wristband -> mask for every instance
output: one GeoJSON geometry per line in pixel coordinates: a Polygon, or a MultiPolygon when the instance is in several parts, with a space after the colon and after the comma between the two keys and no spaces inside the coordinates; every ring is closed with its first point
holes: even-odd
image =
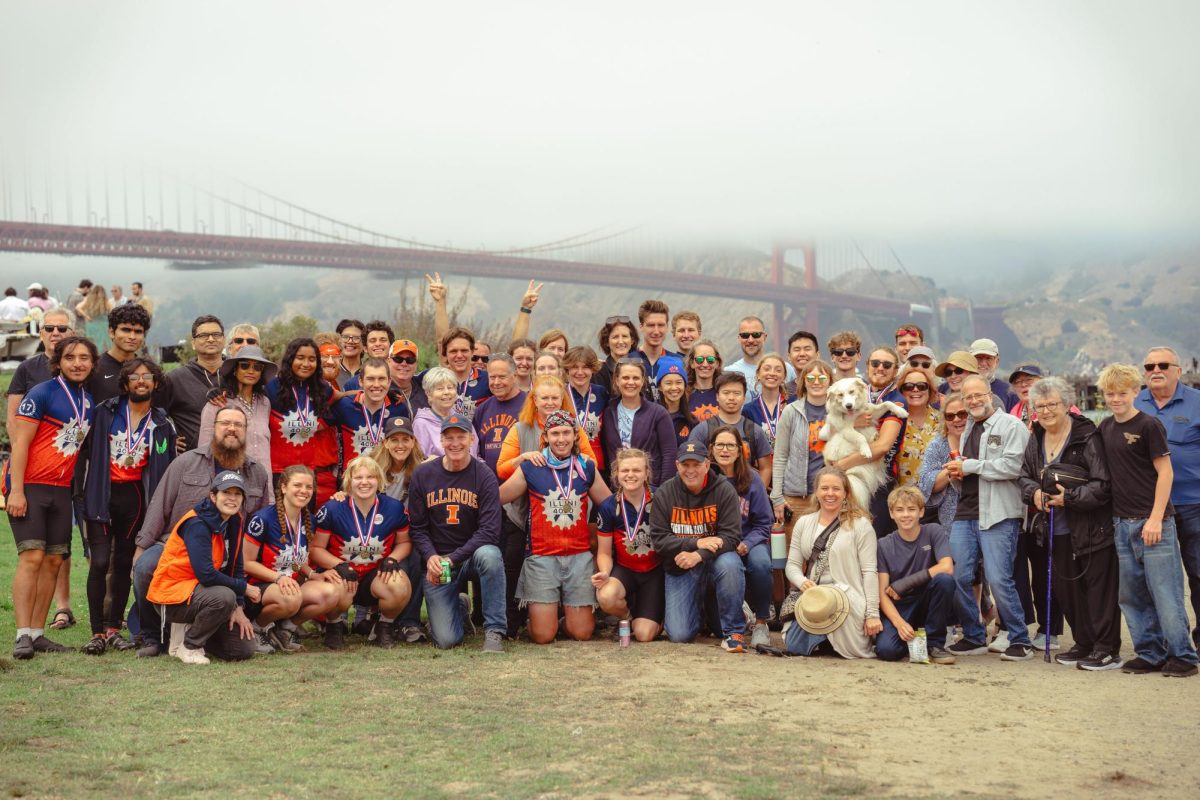
{"type": "Polygon", "coordinates": [[[527,314],[531,314],[533,309],[531,307],[521,306],[520,309],[520,313],[527,314]]]}
{"type": "Polygon", "coordinates": [[[930,582],[931,578],[927,568],[909,575],[891,584],[891,589],[902,596],[911,591],[921,587],[930,582]]]}

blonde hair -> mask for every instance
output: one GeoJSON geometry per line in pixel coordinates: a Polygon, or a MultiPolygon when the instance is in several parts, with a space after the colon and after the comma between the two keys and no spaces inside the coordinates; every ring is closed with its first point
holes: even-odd
{"type": "Polygon", "coordinates": [[[349,495],[351,486],[353,473],[360,468],[368,470],[378,479],[377,492],[381,492],[387,484],[387,477],[379,463],[368,455],[360,455],[346,464],[345,470],[342,481],[342,490],[349,495]]]}
{"type": "Polygon", "coordinates": [[[914,504],[919,508],[925,508],[925,497],[919,489],[910,485],[905,486],[900,486],[892,490],[887,497],[887,504],[889,511],[893,510],[896,506],[903,502],[910,502],[914,504]]]}
{"type": "Polygon", "coordinates": [[[644,488],[649,489],[649,482],[652,476],[652,466],[650,456],[646,451],[636,448],[622,448],[615,454],[611,467],[611,475],[614,483],[617,483],[617,478],[619,466],[623,461],[633,459],[639,459],[644,462],[646,469],[646,478],[644,482],[644,488]]]}
{"type": "Polygon", "coordinates": [[[1142,372],[1132,365],[1119,363],[1115,363],[1106,367],[1101,371],[1097,380],[1097,386],[1102,392],[1111,391],[1136,390],[1141,388],[1143,381],[1142,372]]]}

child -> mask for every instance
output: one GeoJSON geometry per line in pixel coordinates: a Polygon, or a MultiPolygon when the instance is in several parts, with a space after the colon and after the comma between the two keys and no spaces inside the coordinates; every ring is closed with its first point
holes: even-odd
{"type": "Polygon", "coordinates": [[[1132,404],[1143,382],[1141,373],[1132,365],[1114,364],[1103,369],[1097,383],[1113,416],[1101,422],[1099,431],[1110,474],[1121,478],[1112,482],[1115,541],[1119,560],[1120,604],[1138,657],[1124,663],[1123,672],[1138,674],[1160,671],[1166,676],[1187,677],[1197,674],[1197,652],[1191,640],[1183,596],[1182,562],[1169,495],[1174,477],[1164,427],[1158,420],[1138,411],[1132,404]]]}

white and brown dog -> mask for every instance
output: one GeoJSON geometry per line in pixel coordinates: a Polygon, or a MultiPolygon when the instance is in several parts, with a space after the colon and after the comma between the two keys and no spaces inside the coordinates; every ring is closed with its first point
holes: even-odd
{"type": "MultiPolygon", "coordinates": [[[[826,462],[836,461],[856,453],[867,459],[872,457],[871,444],[878,435],[877,421],[888,411],[900,418],[907,418],[907,412],[902,406],[890,401],[870,403],[867,383],[858,378],[845,378],[835,382],[829,390],[826,405],[826,420],[818,437],[827,443],[823,451],[826,462]],[[863,413],[870,414],[871,425],[855,429],[855,422],[863,413]]],[[[871,495],[886,481],[882,459],[846,469],[853,494],[863,509],[869,508],[871,495]]]]}

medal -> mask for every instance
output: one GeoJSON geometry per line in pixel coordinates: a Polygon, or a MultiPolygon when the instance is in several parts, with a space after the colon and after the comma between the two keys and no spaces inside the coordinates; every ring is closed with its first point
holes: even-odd
{"type": "MultiPolygon", "coordinates": [[[[75,428],[69,434],[75,445],[81,445],[86,435],[86,421],[82,412],[86,410],[86,399],[81,387],[80,394],[80,401],[78,405],[61,375],[56,378],[56,380],[66,395],[71,406],[73,414],[73,418],[76,422],[75,428]]],[[[66,428],[69,422],[62,427],[66,428]]]]}
{"type": "Polygon", "coordinates": [[[372,426],[371,415],[364,404],[359,406],[367,429],[367,436],[371,445],[376,445],[381,441],[383,428],[386,417],[386,407],[381,407],[379,414],[379,422],[378,426],[372,426]]]}
{"type": "Polygon", "coordinates": [[[372,508],[369,514],[370,522],[365,534],[359,521],[359,516],[357,507],[352,500],[348,500],[351,506],[352,514],[358,540],[360,545],[359,552],[365,555],[369,553],[372,549],[370,543],[373,537],[373,533],[379,504],[379,499],[376,497],[372,508]]]}
{"type": "Polygon", "coordinates": [[[625,527],[626,550],[631,555],[635,555],[635,539],[638,535],[645,512],[647,504],[646,493],[643,494],[636,516],[633,526],[630,526],[629,519],[626,509],[626,504],[630,505],[622,492],[620,507],[623,523],[625,527]]]}
{"type": "Polygon", "coordinates": [[[122,463],[124,467],[129,468],[133,467],[135,460],[133,455],[126,455],[123,460],[122,463]]]}
{"type": "Polygon", "coordinates": [[[782,394],[776,405],[776,412],[773,416],[760,395],[756,399],[762,412],[768,431],[770,443],[773,445],[776,438],[776,430],[782,411],[782,394]]]}
{"type": "Polygon", "coordinates": [[[126,433],[126,450],[127,454],[122,462],[125,467],[132,467],[136,461],[136,455],[140,450],[149,431],[150,413],[146,414],[142,421],[141,427],[136,440],[132,437],[133,431],[128,401],[125,405],[126,433]]]}
{"type": "Polygon", "coordinates": [[[297,389],[293,386],[292,391],[296,403],[296,407],[297,422],[302,429],[310,429],[312,426],[311,407],[307,393],[305,391],[305,401],[302,407],[298,394],[297,389]]]}

